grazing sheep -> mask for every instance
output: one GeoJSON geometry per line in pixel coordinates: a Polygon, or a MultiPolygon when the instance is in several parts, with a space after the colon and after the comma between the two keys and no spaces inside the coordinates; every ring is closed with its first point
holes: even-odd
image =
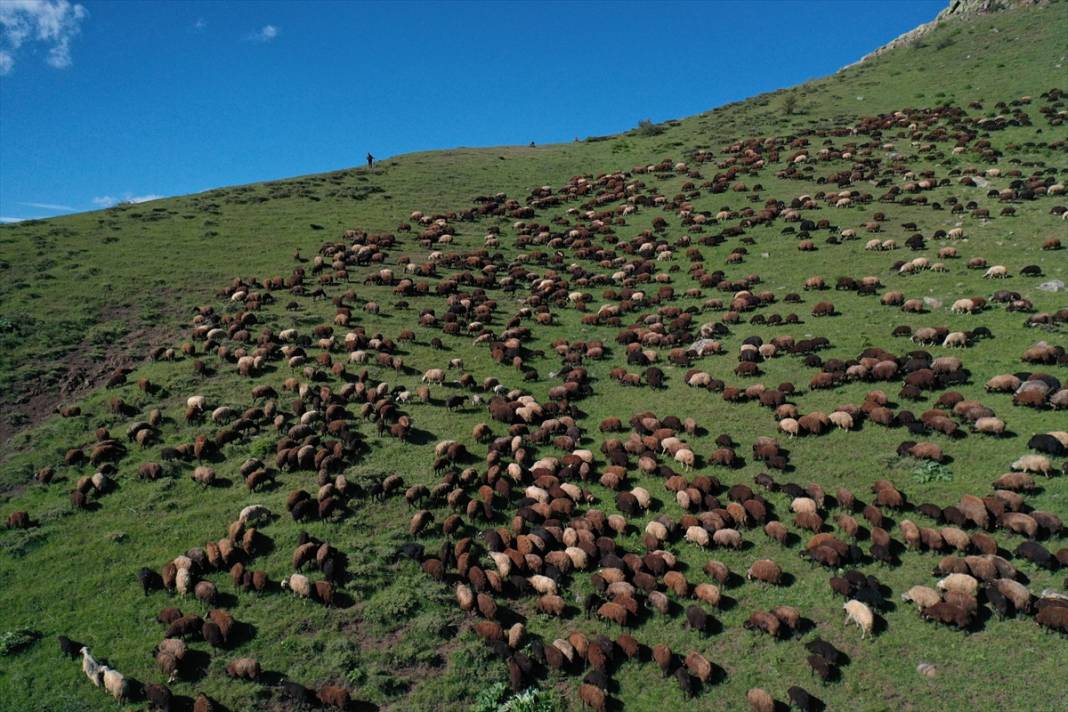
{"type": "Polygon", "coordinates": [[[782,570],[775,562],[769,559],[762,559],[757,561],[747,570],[746,577],[749,580],[757,579],[757,580],[775,585],[779,585],[782,578],[782,570]]]}
{"type": "Polygon", "coordinates": [[[104,671],[106,667],[93,658],[88,647],[82,647],[80,651],[82,655],[82,670],[90,681],[95,686],[100,687],[104,671]]]}
{"type": "Polygon", "coordinates": [[[71,639],[64,635],[59,635],[57,638],[60,649],[62,654],[73,659],[74,658],[81,654],[81,649],[85,647],[84,645],[71,639]]]}
{"type": "Polygon", "coordinates": [[[983,434],[992,435],[996,437],[1000,437],[1004,435],[1006,425],[1002,419],[995,417],[981,417],[975,421],[974,426],[975,431],[983,434]]]}
{"type": "Polygon", "coordinates": [[[871,636],[874,625],[874,616],[870,608],[865,604],[855,599],[851,599],[842,606],[846,613],[846,622],[854,622],[862,631],[862,639],[867,636],[871,636]]]}
{"type": "Polygon", "coordinates": [[[106,690],[119,702],[126,702],[129,695],[128,682],[125,676],[116,670],[109,668],[105,668],[103,675],[103,684],[106,690]]]}
{"type": "Polygon", "coordinates": [[[295,573],[282,580],[280,585],[283,590],[290,589],[298,596],[302,598],[310,598],[312,594],[312,588],[310,580],[302,574],[295,573]]]}
{"type": "Polygon", "coordinates": [[[596,686],[588,683],[582,683],[579,688],[579,695],[584,707],[588,707],[596,712],[604,712],[606,709],[606,696],[603,690],[596,686]]]}
{"type": "Polygon", "coordinates": [[[941,597],[938,592],[927,586],[917,585],[912,587],[906,592],[901,595],[901,600],[907,602],[913,602],[921,610],[937,603],[941,601],[941,597]]]}
{"type": "Polygon", "coordinates": [[[685,658],[685,665],[687,670],[704,684],[707,684],[711,678],[713,673],[713,666],[704,656],[695,651],[691,651],[685,658]]]}
{"type": "Polygon", "coordinates": [[[769,693],[760,688],[752,688],[747,691],[746,698],[752,712],[773,712],[777,709],[775,700],[769,693]]]}
{"type": "Polygon", "coordinates": [[[1052,464],[1048,457],[1040,455],[1025,455],[1013,462],[1011,466],[1014,470],[1035,473],[1050,476],[1054,469],[1052,464]]]}
{"type": "Polygon", "coordinates": [[[937,582],[936,587],[942,591],[951,591],[966,594],[973,597],[977,595],[979,586],[977,580],[969,574],[961,573],[952,573],[937,582]]]}
{"type": "Polygon", "coordinates": [[[194,594],[196,599],[207,605],[214,605],[217,597],[217,590],[215,584],[209,581],[200,581],[195,585],[194,594]]]}
{"type": "Polygon", "coordinates": [[[345,687],[327,685],[319,689],[317,693],[317,698],[323,705],[330,706],[343,710],[348,708],[350,704],[350,693],[345,687]]]}
{"type": "Polygon", "coordinates": [[[251,681],[255,681],[260,677],[261,673],[260,665],[255,658],[242,657],[234,660],[227,665],[225,671],[229,677],[237,679],[246,679],[251,681]]]}
{"type": "Polygon", "coordinates": [[[165,712],[171,712],[173,704],[173,696],[169,688],[162,684],[150,683],[145,685],[144,692],[151,708],[165,712]]]}

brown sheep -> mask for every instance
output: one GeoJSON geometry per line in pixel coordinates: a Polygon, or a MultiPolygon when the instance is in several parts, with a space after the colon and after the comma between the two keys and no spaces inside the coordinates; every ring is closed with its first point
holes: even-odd
{"type": "Polygon", "coordinates": [[[764,690],[760,688],[752,688],[746,692],[746,698],[752,712],[774,712],[777,708],[774,698],[764,690]]]}
{"type": "Polygon", "coordinates": [[[713,670],[713,666],[706,658],[696,651],[689,652],[685,659],[685,666],[690,673],[704,684],[708,683],[712,676],[713,670]]]}
{"type": "Polygon", "coordinates": [[[350,702],[350,692],[345,688],[337,686],[327,685],[319,689],[317,693],[317,698],[323,705],[333,707],[344,710],[349,708],[350,702]]]}
{"type": "Polygon", "coordinates": [[[773,561],[769,559],[762,559],[757,561],[747,570],[746,579],[751,580],[756,579],[763,582],[775,585],[780,585],[783,573],[780,567],[773,561]]]}
{"type": "Polygon", "coordinates": [[[588,707],[596,712],[605,712],[606,708],[606,696],[603,690],[596,686],[588,683],[582,683],[579,689],[579,695],[584,707],[588,707]]]}
{"type": "Polygon", "coordinates": [[[234,660],[227,665],[225,670],[227,675],[232,678],[239,679],[246,679],[251,681],[255,681],[261,676],[261,669],[258,661],[253,658],[243,657],[234,660]]]}

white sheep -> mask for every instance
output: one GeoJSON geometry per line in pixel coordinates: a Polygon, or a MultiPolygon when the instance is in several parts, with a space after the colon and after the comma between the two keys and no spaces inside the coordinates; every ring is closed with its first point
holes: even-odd
{"type": "Polygon", "coordinates": [[[185,596],[190,590],[193,582],[193,578],[189,568],[179,568],[177,571],[175,581],[175,587],[180,596],[185,596]]]}
{"type": "Polygon", "coordinates": [[[300,597],[305,598],[310,598],[312,587],[309,579],[305,576],[299,573],[295,573],[290,576],[283,579],[280,586],[284,590],[288,588],[300,597]]]}
{"type": "Polygon", "coordinates": [[[83,657],[82,664],[83,671],[94,686],[101,686],[101,680],[105,667],[93,658],[88,647],[82,647],[80,651],[83,657]]]}
{"type": "Polygon", "coordinates": [[[267,520],[271,517],[271,512],[266,506],[257,504],[247,506],[242,509],[239,515],[239,521],[254,524],[267,520]]]}

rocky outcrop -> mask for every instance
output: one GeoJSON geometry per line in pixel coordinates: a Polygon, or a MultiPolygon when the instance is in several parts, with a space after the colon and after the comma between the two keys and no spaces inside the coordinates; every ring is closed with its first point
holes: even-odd
{"type": "Polygon", "coordinates": [[[1049,0],[951,0],[948,6],[939,13],[935,19],[899,36],[887,44],[873,51],[857,62],[847,66],[853,66],[897,48],[911,45],[944,23],[966,18],[987,15],[1008,10],[1048,4],[1049,0]]]}

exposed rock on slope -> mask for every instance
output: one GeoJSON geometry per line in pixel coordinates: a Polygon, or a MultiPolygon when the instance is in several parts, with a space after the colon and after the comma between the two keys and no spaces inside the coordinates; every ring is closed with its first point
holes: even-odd
{"type": "Polygon", "coordinates": [[[935,19],[899,36],[887,44],[873,51],[854,64],[847,66],[854,66],[896,48],[911,45],[945,22],[954,21],[964,18],[986,15],[1011,9],[1026,8],[1048,4],[1049,0],[951,0],[948,6],[939,13],[935,19]]]}

